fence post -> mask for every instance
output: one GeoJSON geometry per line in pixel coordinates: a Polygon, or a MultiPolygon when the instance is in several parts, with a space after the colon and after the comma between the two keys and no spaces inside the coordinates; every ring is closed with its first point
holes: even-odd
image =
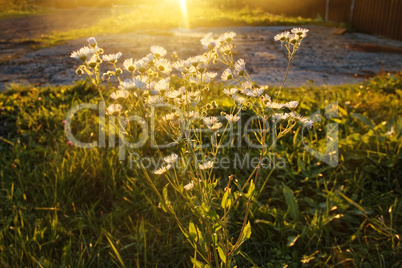
{"type": "Polygon", "coordinates": [[[325,22],[328,22],[329,6],[330,0],[326,0],[326,4],[325,15],[325,22]]]}
{"type": "Polygon", "coordinates": [[[350,14],[349,23],[352,24],[354,12],[355,2],[355,0],[353,0],[351,1],[350,14]]]}

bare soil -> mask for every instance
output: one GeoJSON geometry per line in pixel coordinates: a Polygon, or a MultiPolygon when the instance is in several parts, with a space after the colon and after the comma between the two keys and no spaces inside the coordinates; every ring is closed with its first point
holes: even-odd
{"type": "MultiPolygon", "coordinates": [[[[70,41],[62,45],[36,50],[31,48],[34,43],[32,39],[55,30],[60,31],[88,27],[106,15],[112,15],[114,11],[108,8],[98,9],[79,8],[68,10],[56,10],[52,13],[24,18],[0,19],[0,79],[0,91],[6,88],[8,83],[13,82],[38,85],[68,85],[81,78],[76,76],[75,69],[80,63],[69,57],[70,53],[86,44],[86,38],[70,41]]],[[[402,72],[402,42],[360,33],[345,33],[341,35],[332,34],[334,29],[316,26],[306,26],[311,31],[303,42],[289,73],[288,86],[299,86],[307,83],[322,84],[335,84],[356,83],[381,72],[402,72]]],[[[285,48],[273,40],[274,35],[290,28],[288,27],[274,27],[229,27],[201,28],[189,30],[173,29],[162,33],[155,31],[138,31],[129,33],[95,36],[100,46],[108,53],[123,52],[123,58],[140,58],[147,54],[151,45],[159,45],[165,47],[169,53],[176,51],[181,58],[198,55],[204,52],[199,41],[207,32],[219,34],[229,30],[237,33],[235,41],[236,58],[243,58],[253,78],[261,84],[277,85],[282,82],[287,62],[285,48]]],[[[222,70],[219,66],[215,66],[215,71],[222,70]]]]}

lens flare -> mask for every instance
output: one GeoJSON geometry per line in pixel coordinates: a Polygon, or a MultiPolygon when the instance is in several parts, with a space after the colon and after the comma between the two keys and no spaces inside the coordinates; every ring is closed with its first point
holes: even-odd
{"type": "Polygon", "coordinates": [[[179,0],[180,4],[180,8],[182,15],[183,19],[183,23],[185,28],[189,28],[189,22],[188,18],[187,5],[186,0],[179,0]]]}

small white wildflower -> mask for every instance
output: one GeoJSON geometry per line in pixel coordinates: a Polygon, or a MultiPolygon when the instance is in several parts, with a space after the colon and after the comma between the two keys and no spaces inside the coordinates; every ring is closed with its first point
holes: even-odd
{"type": "Polygon", "coordinates": [[[231,88],[229,89],[225,89],[224,88],[223,93],[229,96],[231,96],[237,93],[239,90],[238,88],[231,88]]]}
{"type": "Polygon", "coordinates": [[[273,115],[272,114],[272,118],[276,120],[277,121],[281,120],[285,120],[289,118],[291,116],[287,113],[277,113],[273,115]]]}
{"type": "Polygon", "coordinates": [[[285,107],[285,104],[278,103],[274,102],[269,102],[265,103],[265,105],[267,108],[274,109],[281,109],[285,107]]]}
{"type": "Polygon", "coordinates": [[[92,47],[95,48],[97,45],[96,39],[93,37],[91,37],[87,39],[88,44],[92,47]]]}
{"type": "Polygon", "coordinates": [[[226,45],[225,45],[219,48],[219,51],[223,54],[224,54],[228,55],[232,53],[232,50],[234,45],[230,45],[228,44],[226,45]]]}
{"type": "Polygon", "coordinates": [[[280,41],[284,43],[288,41],[289,39],[290,32],[286,31],[284,32],[283,32],[274,36],[274,40],[276,41],[280,41]]]}
{"type": "Polygon", "coordinates": [[[176,162],[178,158],[178,155],[174,153],[172,153],[172,154],[168,156],[163,158],[163,161],[168,164],[172,164],[176,162]]]}
{"type": "Polygon", "coordinates": [[[125,80],[120,83],[120,87],[121,89],[130,90],[139,89],[144,87],[145,85],[145,83],[141,81],[136,78],[130,78],[125,80]]]}
{"type": "Polygon", "coordinates": [[[309,130],[310,129],[313,127],[313,123],[315,123],[311,120],[307,119],[304,119],[300,121],[304,124],[302,125],[306,126],[309,130]]]}
{"type": "Polygon", "coordinates": [[[138,71],[140,74],[141,72],[141,74],[146,72],[149,67],[149,61],[143,59],[136,61],[134,64],[134,65],[138,71]]]}
{"type": "Polygon", "coordinates": [[[169,78],[159,80],[154,86],[154,88],[157,92],[168,91],[169,89],[170,77],[167,77],[169,78]]]}
{"type": "Polygon", "coordinates": [[[177,71],[182,72],[183,72],[184,68],[185,68],[184,63],[184,61],[182,60],[178,61],[177,61],[172,64],[173,68],[175,68],[177,71]]]}
{"type": "Polygon", "coordinates": [[[186,112],[185,117],[188,118],[196,119],[200,118],[200,115],[198,111],[189,111],[191,112],[186,112]]]}
{"type": "Polygon", "coordinates": [[[96,51],[92,48],[85,46],[76,51],[73,51],[70,55],[71,59],[72,58],[78,59],[84,62],[88,59],[90,59],[95,52],[96,51]]]}
{"type": "Polygon", "coordinates": [[[123,55],[121,54],[123,53],[119,52],[114,54],[103,55],[102,59],[105,61],[109,62],[113,64],[117,62],[117,60],[123,55]]]}
{"type": "Polygon", "coordinates": [[[236,115],[228,114],[229,115],[225,115],[225,117],[229,123],[236,123],[240,118],[240,117],[236,115]]]}
{"type": "Polygon", "coordinates": [[[163,47],[157,46],[152,46],[150,50],[151,50],[151,51],[155,57],[155,58],[164,57],[166,55],[167,51],[163,47]]]}
{"type": "Polygon", "coordinates": [[[290,109],[293,109],[297,107],[299,103],[297,102],[299,101],[291,101],[289,102],[285,104],[284,103],[284,107],[286,107],[290,109]]]}
{"type": "Polygon", "coordinates": [[[222,123],[220,122],[218,122],[212,125],[213,126],[208,126],[209,129],[212,130],[216,131],[217,130],[221,128],[222,127],[222,123]]]}
{"type": "Polygon", "coordinates": [[[307,32],[309,32],[309,30],[304,28],[293,28],[291,31],[292,33],[297,35],[300,36],[306,36],[307,32]]]}
{"type": "Polygon", "coordinates": [[[205,75],[205,83],[208,83],[212,81],[217,75],[217,73],[209,72],[208,71],[205,75]]]}
{"type": "Polygon", "coordinates": [[[213,35],[212,33],[208,33],[202,40],[201,38],[201,44],[202,44],[204,49],[208,49],[212,50],[218,47],[219,45],[218,41],[214,39],[213,40],[213,35]]]}
{"type": "Polygon", "coordinates": [[[113,104],[107,107],[107,111],[108,115],[116,116],[119,115],[122,109],[122,106],[119,104],[113,104]]]}
{"type": "Polygon", "coordinates": [[[170,73],[172,70],[172,65],[167,59],[163,58],[160,58],[156,60],[155,65],[158,71],[159,71],[165,74],[170,74],[170,73]]]}
{"type": "Polygon", "coordinates": [[[149,96],[146,102],[147,102],[148,105],[153,105],[162,104],[163,102],[163,98],[161,96],[157,95],[153,96],[149,96]]]}
{"type": "Polygon", "coordinates": [[[130,59],[126,59],[123,63],[124,68],[128,71],[132,73],[136,70],[135,62],[131,57],[130,59]]]}
{"type": "Polygon", "coordinates": [[[171,167],[171,166],[169,163],[168,165],[161,167],[153,172],[154,174],[159,175],[160,175],[168,171],[171,167]]]}
{"type": "Polygon", "coordinates": [[[235,64],[234,66],[235,70],[235,74],[239,76],[243,76],[245,72],[245,64],[246,64],[244,60],[243,59],[239,59],[235,64]]]}
{"type": "Polygon", "coordinates": [[[129,95],[129,91],[121,89],[122,90],[118,90],[114,92],[110,95],[110,99],[111,98],[115,100],[119,100],[126,99],[129,95]]]}
{"type": "Polygon", "coordinates": [[[230,43],[236,35],[236,33],[231,31],[232,32],[227,32],[223,34],[219,37],[219,40],[222,42],[226,42],[230,43]]]}
{"type": "Polygon", "coordinates": [[[240,104],[244,103],[246,100],[246,98],[245,97],[236,95],[232,95],[233,100],[237,103],[240,104]]]}
{"type": "Polygon", "coordinates": [[[232,80],[233,78],[233,74],[231,69],[229,68],[228,68],[222,73],[221,78],[224,81],[232,80]]]}
{"type": "Polygon", "coordinates": [[[213,116],[208,116],[210,117],[204,117],[203,120],[204,124],[208,126],[209,127],[217,123],[218,121],[219,123],[219,119],[217,117],[213,116]]]}
{"type": "Polygon", "coordinates": [[[214,162],[212,161],[208,161],[202,164],[199,164],[199,168],[202,170],[209,169],[213,168],[214,162]]]}
{"type": "Polygon", "coordinates": [[[248,96],[251,97],[257,97],[263,94],[264,90],[261,88],[252,88],[250,89],[245,89],[243,93],[248,96]]]}
{"type": "Polygon", "coordinates": [[[192,180],[191,182],[184,186],[184,190],[189,191],[190,191],[194,188],[194,184],[192,180]]]}
{"type": "Polygon", "coordinates": [[[177,98],[182,94],[183,94],[185,89],[183,88],[185,87],[182,87],[178,90],[169,90],[169,91],[165,93],[165,97],[173,99],[177,98]]]}

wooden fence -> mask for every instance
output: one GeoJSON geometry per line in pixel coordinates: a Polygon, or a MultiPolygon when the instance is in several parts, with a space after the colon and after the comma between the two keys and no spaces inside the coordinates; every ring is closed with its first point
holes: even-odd
{"type": "Polygon", "coordinates": [[[324,19],[337,22],[343,22],[351,24],[355,28],[366,33],[382,35],[395,39],[402,40],[402,0],[229,0],[214,0],[218,2],[229,2],[228,6],[232,5],[237,2],[238,6],[250,5],[248,6],[260,7],[269,12],[275,14],[284,14],[292,16],[299,16],[315,18],[319,16],[324,19]]]}

